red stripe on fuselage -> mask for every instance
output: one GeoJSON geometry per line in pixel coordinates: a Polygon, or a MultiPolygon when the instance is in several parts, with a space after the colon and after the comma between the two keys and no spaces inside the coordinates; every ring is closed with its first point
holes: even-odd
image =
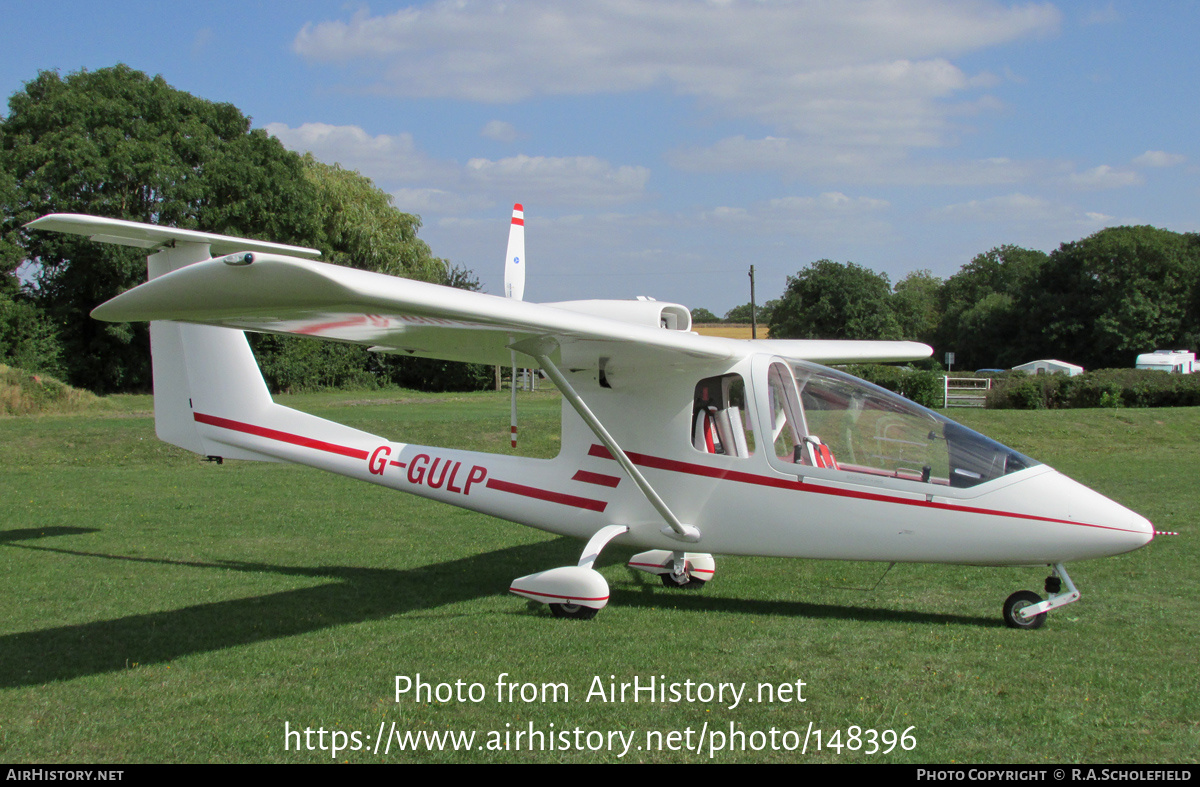
{"type": "Polygon", "coordinates": [[[573,475],[572,480],[613,488],[619,485],[622,478],[583,470],[579,470],[573,475]]]}
{"type": "MultiPolygon", "coordinates": [[[[954,504],[899,498],[877,493],[849,490],[731,470],[630,452],[625,453],[635,465],[668,471],[802,492],[823,494],[871,501],[914,506],[939,510],[1023,519],[1111,530],[1122,532],[1140,532],[1122,528],[1033,515],[954,504]]],[[[598,458],[614,459],[606,447],[593,443],[587,455],[598,458]]]]}
{"type": "Polygon", "coordinates": [[[258,426],[229,419],[197,413],[193,413],[196,422],[266,438],[290,444],[358,459],[367,459],[369,455],[367,451],[318,440],[290,433],[258,426]]]}
{"type": "Polygon", "coordinates": [[[550,502],[598,512],[603,512],[607,506],[606,502],[540,489],[493,478],[489,478],[486,482],[487,488],[550,502]]]}

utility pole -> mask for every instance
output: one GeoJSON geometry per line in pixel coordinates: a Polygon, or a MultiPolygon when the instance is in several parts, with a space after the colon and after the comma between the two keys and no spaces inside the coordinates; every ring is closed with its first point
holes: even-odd
{"type": "Polygon", "coordinates": [[[755,287],[754,268],[752,264],[749,269],[750,287],[751,325],[752,331],[752,339],[757,339],[756,322],[755,287]]]}

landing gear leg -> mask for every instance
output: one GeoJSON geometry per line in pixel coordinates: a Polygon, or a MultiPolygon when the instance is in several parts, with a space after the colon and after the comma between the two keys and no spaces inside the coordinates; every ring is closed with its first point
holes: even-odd
{"type": "Polygon", "coordinates": [[[1004,604],[1003,615],[1005,624],[1011,628],[1026,629],[1036,629],[1044,625],[1047,612],[1078,600],[1080,595],[1062,564],[1054,564],[1052,568],[1053,572],[1045,581],[1045,591],[1050,597],[1044,600],[1032,591],[1019,591],[1011,595],[1004,604]],[[1066,592],[1061,591],[1065,582],[1066,592]]]}
{"type": "Polygon", "coordinates": [[[628,563],[629,567],[645,572],[658,575],[665,588],[695,590],[703,587],[706,582],[712,579],[715,573],[715,560],[711,554],[661,550],[652,550],[634,555],[628,563]]]}
{"type": "Polygon", "coordinates": [[[596,532],[588,542],[576,566],[565,566],[515,579],[510,587],[510,592],[548,605],[554,617],[584,620],[592,619],[607,604],[609,597],[609,588],[606,580],[593,567],[602,549],[613,539],[627,532],[629,527],[621,525],[608,525],[596,532]]]}
{"type": "Polygon", "coordinates": [[[671,571],[660,575],[661,582],[665,587],[676,589],[698,590],[704,586],[706,580],[695,576],[684,552],[676,551],[672,553],[671,571]]]}

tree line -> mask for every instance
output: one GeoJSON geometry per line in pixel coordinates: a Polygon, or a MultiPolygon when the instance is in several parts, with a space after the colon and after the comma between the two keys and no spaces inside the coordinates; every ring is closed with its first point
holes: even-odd
{"type": "MultiPolygon", "coordinates": [[[[66,235],[23,230],[24,223],[51,212],[81,213],[318,248],[328,262],[477,290],[480,283],[470,272],[436,257],[417,235],[421,219],[395,209],[391,197],[359,173],[290,152],[231,104],[210,102],[173,88],[162,79],[120,65],[67,76],[45,70],[9,99],[7,116],[0,118],[0,362],[64,377],[69,383],[98,392],[149,390],[148,325],[100,323],[87,317],[92,308],[145,280],[145,252],[66,235]]],[[[269,382],[276,389],[388,383],[448,388],[476,387],[483,370],[369,353],[361,347],[261,335],[251,339],[269,382]]]]}
{"type": "MultiPolygon", "coordinates": [[[[978,255],[945,281],[924,270],[914,271],[893,286],[886,275],[852,263],[818,260],[789,278],[782,297],[767,303],[759,322],[768,326],[771,338],[842,339],[905,339],[933,345],[936,360],[953,351],[957,368],[1008,368],[1034,359],[1055,358],[1090,368],[1132,367],[1138,354],[1158,349],[1197,349],[1200,344],[1200,234],[1174,232],[1144,225],[1107,228],[1081,240],[1065,243],[1049,254],[1006,244],[978,255]]],[[[728,313],[743,318],[727,321],[748,322],[749,303],[728,313]]]]}
{"type": "MultiPolygon", "coordinates": [[[[362,175],[287,150],[231,104],[211,102],[174,89],[163,80],[120,65],[66,76],[44,70],[9,99],[7,116],[0,118],[0,363],[58,375],[75,385],[99,392],[148,390],[151,382],[146,324],[105,324],[87,317],[93,307],[145,280],[144,252],[54,233],[25,231],[23,224],[52,211],[82,213],[315,247],[329,262],[477,290],[476,276],[435,256],[418,236],[420,218],[395,209],[389,196],[362,175]]],[[[947,280],[916,270],[892,286],[887,276],[851,262],[816,261],[789,278],[784,294],[758,307],[756,317],[774,338],[907,339],[932,344],[938,357],[954,351],[958,368],[1007,367],[1038,358],[1056,358],[1091,368],[1132,366],[1136,354],[1160,348],[1196,349],[1200,342],[1200,234],[1138,226],[1109,228],[1049,253],[1005,245],[978,255],[947,280]]],[[[276,390],[391,384],[442,390],[484,387],[493,379],[485,367],[373,354],[358,346],[254,334],[251,339],[269,384],[276,390]]],[[[728,311],[724,322],[750,322],[749,303],[728,311]]],[[[703,308],[692,311],[695,323],[720,320],[703,308]]]]}

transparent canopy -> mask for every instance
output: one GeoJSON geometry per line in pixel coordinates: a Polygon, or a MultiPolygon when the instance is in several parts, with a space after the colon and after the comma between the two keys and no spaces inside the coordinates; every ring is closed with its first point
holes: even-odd
{"type": "Polygon", "coordinates": [[[971,487],[1040,463],[995,441],[882,388],[846,374],[811,363],[776,359],[770,363],[767,375],[767,418],[774,449],[774,464],[791,463],[962,488],[971,487]]]}

